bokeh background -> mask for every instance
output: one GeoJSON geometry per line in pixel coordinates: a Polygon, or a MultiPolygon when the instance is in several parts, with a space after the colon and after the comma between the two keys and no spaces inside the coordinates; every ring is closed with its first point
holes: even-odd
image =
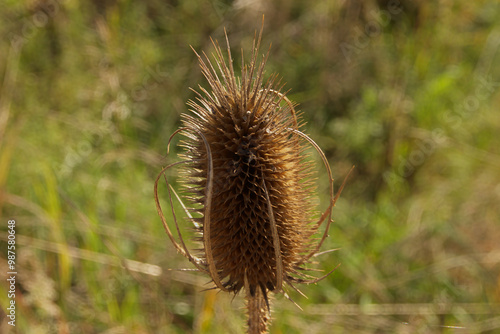
{"type": "MultiPolygon", "coordinates": [[[[281,295],[274,299],[272,333],[498,333],[500,329],[500,92],[500,5],[496,0],[464,1],[355,0],[351,1],[211,1],[42,0],[24,1],[0,1],[0,316],[2,333],[244,333],[243,299],[208,290],[208,278],[195,272],[174,270],[193,267],[169,244],[153,201],[153,183],[160,169],[176,157],[165,158],[168,138],[180,124],[180,115],[188,110],[186,102],[195,96],[189,87],[207,86],[190,45],[199,52],[213,52],[209,37],[222,41],[226,27],[237,68],[242,48],[248,60],[253,37],[265,14],[262,54],[271,46],[266,74],[279,73],[307,122],[305,130],[322,147],[331,163],[337,188],[353,164],[356,168],[334,210],[334,222],[323,250],[342,248],[317,258],[317,269],[328,270],[341,263],[340,269],[317,285],[299,287],[308,300],[292,290],[289,295],[303,308],[303,312],[281,295]],[[17,318],[15,330],[6,324],[7,290],[7,220],[16,219],[17,318]]],[[[320,206],[326,202],[325,171],[318,163],[320,206]]]]}

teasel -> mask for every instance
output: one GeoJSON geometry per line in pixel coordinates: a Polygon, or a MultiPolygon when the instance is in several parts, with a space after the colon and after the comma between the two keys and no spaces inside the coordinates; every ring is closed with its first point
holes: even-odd
{"type": "Polygon", "coordinates": [[[242,53],[240,78],[235,75],[227,33],[226,38],[228,62],[226,62],[219,43],[211,40],[215,50],[213,63],[205,53],[201,57],[194,49],[204,76],[210,85],[211,92],[199,86],[196,101],[188,101],[192,113],[182,115],[183,126],[171,136],[168,146],[175,135],[180,134],[186,137],[180,144],[184,149],[181,161],[167,165],[158,176],[154,186],[156,206],[168,236],[177,250],[183,255],[201,272],[208,274],[217,289],[236,294],[244,288],[248,320],[248,333],[266,333],[270,320],[270,293],[282,293],[289,298],[284,289],[289,286],[298,291],[294,284],[299,283],[309,284],[318,282],[336,269],[317,279],[305,273],[307,265],[318,252],[327,236],[332,219],[332,209],[345,184],[345,180],[334,197],[332,173],[325,155],[314,141],[301,131],[303,124],[293,104],[282,91],[284,86],[274,74],[264,81],[264,68],[270,51],[258,62],[262,30],[254,39],[250,63],[246,64],[242,53]],[[166,177],[169,200],[179,240],[175,238],[162,211],[158,195],[158,183],[167,170],[179,165],[184,196],[180,196],[170,185],[166,177]],[[330,197],[327,209],[320,215],[315,207],[315,166],[307,150],[309,144],[320,154],[328,174],[330,197]],[[197,239],[203,246],[197,255],[190,251],[183,239],[173,207],[173,195],[180,201],[188,219],[192,222],[198,235],[197,239]],[[314,236],[326,221],[325,230],[321,237],[314,236]]]}

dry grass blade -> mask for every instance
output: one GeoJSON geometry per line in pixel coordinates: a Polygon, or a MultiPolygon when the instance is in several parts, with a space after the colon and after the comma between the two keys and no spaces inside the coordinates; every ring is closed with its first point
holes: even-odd
{"type": "MultiPolygon", "coordinates": [[[[160,276],[162,273],[162,269],[158,266],[153,264],[142,262],[102,253],[80,248],[68,246],[67,249],[67,255],[74,258],[112,266],[121,267],[131,271],[152,276],[160,276]]],[[[24,247],[30,247],[58,254],[61,252],[61,245],[57,243],[41,239],[34,238],[19,234],[16,235],[16,242],[24,247]]],[[[0,232],[0,240],[7,241],[9,233],[4,232],[0,232]]]]}

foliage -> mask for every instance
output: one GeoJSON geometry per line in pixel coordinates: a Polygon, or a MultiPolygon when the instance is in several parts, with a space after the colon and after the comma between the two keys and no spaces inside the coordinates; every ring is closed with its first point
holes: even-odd
{"type": "MultiPolygon", "coordinates": [[[[499,329],[498,306],[500,302],[500,211],[500,149],[498,106],[500,102],[500,7],[496,1],[413,2],[409,1],[219,1],[69,1],[43,0],[19,2],[3,1],[0,13],[0,147],[1,277],[6,276],[7,219],[16,219],[18,254],[17,333],[242,333],[243,327],[242,300],[208,292],[205,277],[190,272],[171,270],[188,266],[183,257],[173,251],[155,210],[152,187],[155,177],[165,164],[166,141],[180,123],[179,115],[187,110],[186,101],[196,96],[187,88],[205,84],[190,45],[199,52],[211,52],[210,36],[222,42],[226,26],[237,68],[242,48],[248,60],[252,39],[265,13],[263,47],[272,43],[265,76],[278,72],[307,120],[306,132],[324,149],[333,168],[337,188],[352,165],[357,166],[334,210],[335,221],[324,249],[342,248],[317,258],[319,267],[326,271],[341,263],[339,270],[318,285],[302,288],[308,299],[292,291],[291,296],[305,311],[301,311],[286,299],[275,301],[271,333],[390,332],[446,332],[452,326],[466,327],[471,334],[499,329]]],[[[327,201],[326,176],[320,174],[318,183],[323,205],[327,201]]],[[[4,278],[0,286],[0,304],[6,309],[8,287],[4,278]]],[[[4,320],[0,332],[11,329],[4,320]]]]}

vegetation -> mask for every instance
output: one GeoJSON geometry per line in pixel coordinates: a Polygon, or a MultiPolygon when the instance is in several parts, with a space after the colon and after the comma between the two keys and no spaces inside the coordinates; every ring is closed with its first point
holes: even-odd
{"type": "MultiPolygon", "coordinates": [[[[11,328],[3,314],[0,332],[37,333],[238,333],[244,332],[243,299],[207,291],[207,276],[177,269],[191,267],[169,242],[155,208],[152,183],[166,161],[166,142],[181,123],[180,114],[187,111],[186,102],[196,96],[188,87],[207,86],[190,45],[198,52],[213,52],[210,36],[222,42],[226,26],[236,68],[240,63],[240,49],[248,60],[255,31],[259,29],[263,12],[265,22],[261,53],[272,43],[264,77],[278,72],[307,123],[303,130],[322,147],[331,164],[337,189],[353,164],[356,168],[333,211],[335,221],[322,249],[342,249],[317,257],[317,267],[327,272],[341,262],[339,269],[319,284],[300,287],[307,299],[292,290],[291,297],[305,310],[301,311],[284,297],[273,301],[272,333],[368,333],[387,332],[440,333],[445,332],[492,333],[500,329],[500,147],[498,107],[500,99],[500,5],[494,0],[439,2],[393,1],[218,1],[65,1],[47,0],[21,2],[4,0],[0,12],[0,265],[0,313],[8,306],[7,259],[8,219],[16,220],[16,328],[11,328]]],[[[329,196],[327,174],[319,168],[320,207],[326,208],[329,196]]]]}

